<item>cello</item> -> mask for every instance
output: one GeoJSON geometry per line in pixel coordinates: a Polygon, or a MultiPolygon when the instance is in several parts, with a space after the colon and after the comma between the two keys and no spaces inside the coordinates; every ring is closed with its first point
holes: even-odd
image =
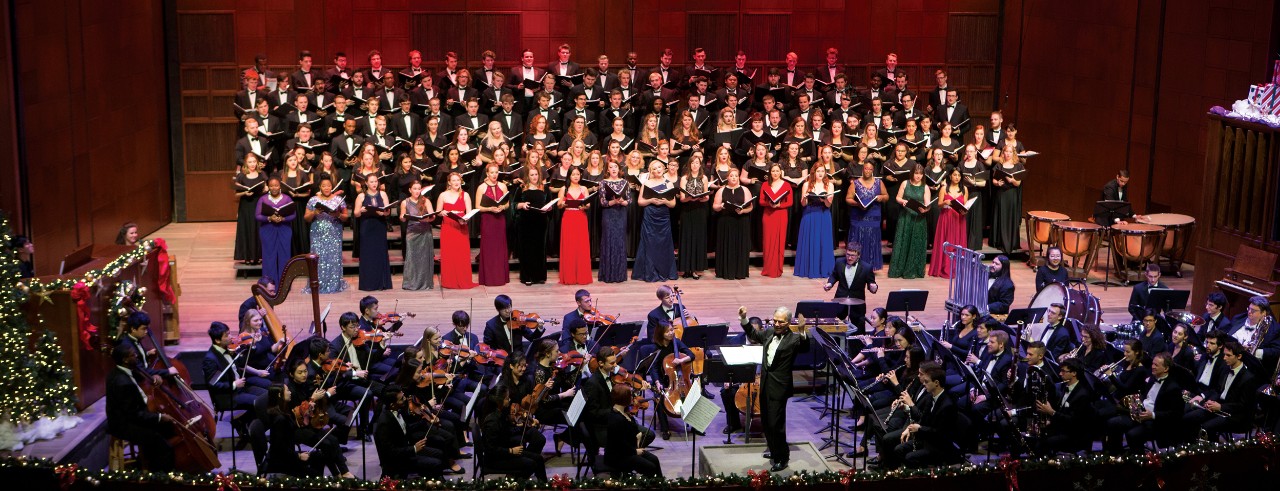
{"type": "Polygon", "coordinates": [[[163,368],[165,372],[176,371],[177,375],[162,377],[158,385],[149,377],[141,377],[144,381],[140,385],[147,397],[148,410],[166,415],[174,419],[174,434],[167,440],[174,453],[175,469],[188,472],[204,473],[220,467],[215,437],[216,423],[212,409],[202,401],[190,387],[190,374],[183,363],[164,354],[163,344],[158,343],[148,327],[148,338],[156,351],[155,359],[149,368],[154,370],[163,368]]]}

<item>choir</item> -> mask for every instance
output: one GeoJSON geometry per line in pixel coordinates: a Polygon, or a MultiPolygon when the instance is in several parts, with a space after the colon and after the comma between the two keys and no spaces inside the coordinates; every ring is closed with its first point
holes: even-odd
{"type": "Polygon", "coordinates": [[[401,227],[405,270],[414,272],[405,289],[432,289],[433,255],[441,254],[441,287],[504,286],[515,267],[523,284],[545,283],[548,258],[556,258],[562,284],[589,284],[597,260],[601,282],[626,281],[627,261],[634,260],[630,277],[647,281],[702,277],[714,253],[717,278],[746,279],[752,253],[764,256],[763,276],[778,277],[787,248],[795,250],[795,276],[825,277],[841,248],[857,248],[874,271],[883,267],[882,246],[891,247],[891,277],[948,276],[936,251],[932,260],[927,251],[940,240],[980,249],[985,241],[1006,253],[1018,250],[1024,149],[1013,125],[994,112],[987,127],[972,121],[943,70],[935,72],[936,88],[914,88],[891,54],[865,87],[854,87],[838,63],[806,73],[789,53],[787,66],[747,72],[744,52],[733,71],[707,67],[705,50],[694,50],[692,64],[683,70],[670,65],[671,50],[659,52],[660,65],[648,70],[630,65],[613,70],[603,55],[595,66],[580,67],[565,44],[547,68],[537,67],[533,51],[522,52],[520,65],[501,71],[488,51],[479,67],[460,67],[456,56],[446,56],[443,69],[433,74],[414,50],[401,71],[383,66],[383,53],[370,52],[367,67],[355,68],[341,52],[327,71],[315,67],[310,52],[300,52],[297,72],[273,74],[258,66],[244,71],[244,88],[235,98],[245,133],[234,145],[238,167],[232,187],[240,201],[234,259],[263,266],[263,275],[275,279],[286,257],[310,251],[325,256],[326,292],[341,289],[341,268],[340,227],[351,226],[353,259],[360,259],[360,290],[386,290],[387,231],[401,227]],[[305,201],[306,214],[285,205],[305,201]],[[479,278],[470,278],[473,258],[479,278]]]}

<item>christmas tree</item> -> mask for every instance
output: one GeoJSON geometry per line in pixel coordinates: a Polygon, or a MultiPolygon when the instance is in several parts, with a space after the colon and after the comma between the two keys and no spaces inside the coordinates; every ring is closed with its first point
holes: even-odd
{"type": "Polygon", "coordinates": [[[19,263],[12,243],[13,237],[6,215],[0,212],[0,426],[5,426],[0,435],[13,435],[9,441],[0,441],[0,449],[21,448],[21,442],[52,437],[80,422],[74,414],[75,399],[70,370],[64,363],[61,347],[53,331],[41,328],[38,332],[38,340],[32,345],[32,328],[28,323],[22,306],[27,302],[32,289],[20,281],[19,263]]]}

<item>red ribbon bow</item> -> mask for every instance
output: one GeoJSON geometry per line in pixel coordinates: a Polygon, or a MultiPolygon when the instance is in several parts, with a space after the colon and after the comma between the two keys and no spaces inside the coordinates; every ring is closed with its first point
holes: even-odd
{"type": "Polygon", "coordinates": [[[839,480],[840,484],[846,486],[846,487],[850,486],[853,477],[857,472],[853,469],[845,469],[840,471],[839,472],[840,477],[839,480]]]}
{"type": "Polygon", "coordinates": [[[176,297],[170,283],[170,278],[169,257],[167,251],[167,242],[162,238],[153,239],[157,249],[156,259],[158,264],[158,275],[157,282],[159,293],[161,300],[167,304],[172,304],[176,297]]]}
{"type": "Polygon", "coordinates": [[[398,487],[399,481],[388,476],[383,476],[379,483],[380,489],[384,491],[397,491],[398,487]]]}
{"type": "Polygon", "coordinates": [[[1165,485],[1165,482],[1163,478],[1160,474],[1160,470],[1162,466],[1162,457],[1158,454],[1152,451],[1148,451],[1145,455],[1147,461],[1147,466],[1153,469],[1156,474],[1156,483],[1159,488],[1163,489],[1165,485]]]}
{"type": "Polygon", "coordinates": [[[1008,485],[1008,491],[1015,491],[1019,489],[1018,478],[1018,472],[1022,462],[1006,454],[999,463],[999,468],[1005,475],[1008,485]]]}
{"type": "Polygon", "coordinates": [[[91,323],[90,318],[90,308],[88,302],[91,296],[89,287],[83,282],[78,282],[72,287],[71,296],[76,305],[77,325],[81,340],[81,345],[87,350],[93,350],[93,343],[90,342],[97,333],[98,328],[91,323]]]}
{"type": "Polygon", "coordinates": [[[560,474],[552,477],[550,483],[553,489],[557,491],[567,491],[571,486],[571,481],[566,474],[560,474]]]}
{"type": "Polygon", "coordinates": [[[78,469],[78,464],[70,464],[55,467],[55,472],[58,476],[61,489],[66,490],[76,481],[77,477],[76,473],[78,469]]]}
{"type": "Polygon", "coordinates": [[[233,477],[225,474],[219,474],[213,478],[217,487],[217,491],[240,491],[240,489],[233,477]]]}
{"type": "Polygon", "coordinates": [[[762,489],[770,480],[768,472],[763,470],[755,471],[747,471],[750,478],[750,485],[753,489],[758,491],[762,489]]]}

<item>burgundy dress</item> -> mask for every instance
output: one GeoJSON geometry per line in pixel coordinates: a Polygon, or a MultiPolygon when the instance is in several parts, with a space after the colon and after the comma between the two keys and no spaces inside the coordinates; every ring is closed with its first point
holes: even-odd
{"type": "MultiPolygon", "coordinates": [[[[487,286],[503,286],[509,282],[509,259],[506,232],[506,212],[484,212],[479,214],[480,237],[480,249],[478,258],[479,274],[479,284],[487,286]]],[[[502,199],[502,191],[496,186],[488,186],[485,192],[485,196],[495,201],[502,199]]]]}
{"type": "MultiPolygon", "coordinates": [[[[560,234],[560,250],[559,265],[560,283],[568,285],[583,285],[592,283],[593,279],[587,216],[585,211],[576,207],[566,207],[563,212],[560,234]]],[[[573,200],[583,200],[586,196],[585,192],[573,194],[566,190],[565,195],[566,201],[573,200]]]]}
{"type": "MultiPolygon", "coordinates": [[[[963,246],[967,245],[967,229],[966,216],[961,214],[949,206],[943,208],[938,219],[928,273],[929,276],[945,278],[950,278],[951,264],[945,253],[944,243],[963,246]]],[[[958,195],[943,191],[943,199],[955,201],[964,201],[963,192],[958,195]]]]}

